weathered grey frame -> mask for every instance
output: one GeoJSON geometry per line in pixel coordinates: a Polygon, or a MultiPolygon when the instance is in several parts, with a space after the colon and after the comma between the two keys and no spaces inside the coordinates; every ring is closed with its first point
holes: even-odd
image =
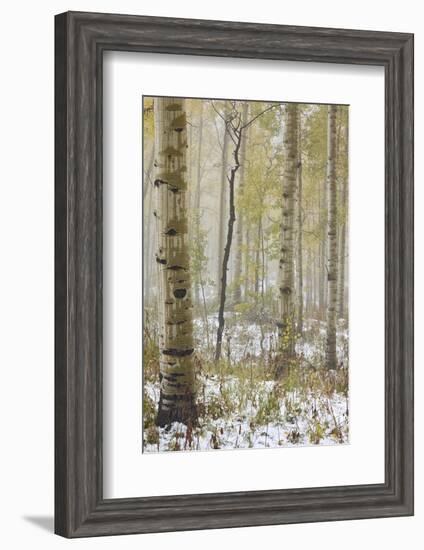
{"type": "Polygon", "coordinates": [[[55,17],[56,118],[55,167],[55,280],[56,284],[55,331],[55,532],[66,537],[75,537],[245,526],[413,515],[413,34],[331,29],[104,14],[68,12],[55,17]],[[385,377],[385,480],[383,484],[123,499],[103,499],[102,492],[102,55],[105,50],[118,50],[248,58],[377,65],[385,67],[385,377]]]}

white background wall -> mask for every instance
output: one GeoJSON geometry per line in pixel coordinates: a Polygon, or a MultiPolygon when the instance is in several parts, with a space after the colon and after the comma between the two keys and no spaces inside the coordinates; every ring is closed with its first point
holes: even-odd
{"type": "Polygon", "coordinates": [[[136,548],[154,546],[158,549],[184,545],[186,549],[224,547],[255,548],[269,544],[287,548],[344,549],[371,548],[375,545],[387,549],[422,548],[424,511],[424,446],[421,437],[424,415],[419,396],[424,384],[421,340],[423,300],[423,255],[420,237],[424,228],[422,179],[423,169],[422,155],[417,154],[416,165],[417,242],[416,273],[416,314],[417,333],[416,372],[417,403],[416,412],[416,517],[385,520],[373,520],[169,534],[88,539],[70,542],[53,535],[53,215],[53,15],[62,11],[79,10],[321,26],[414,32],[416,51],[416,151],[421,152],[424,146],[422,129],[424,86],[424,24],[419,2],[413,0],[376,2],[361,0],[350,2],[299,0],[290,4],[271,0],[252,3],[241,0],[211,2],[159,0],[150,3],[104,0],[71,1],[53,0],[46,2],[15,1],[2,4],[1,16],[0,151],[1,190],[0,207],[0,365],[2,379],[0,383],[0,543],[3,548],[61,548],[71,544],[78,548],[136,548]]]}

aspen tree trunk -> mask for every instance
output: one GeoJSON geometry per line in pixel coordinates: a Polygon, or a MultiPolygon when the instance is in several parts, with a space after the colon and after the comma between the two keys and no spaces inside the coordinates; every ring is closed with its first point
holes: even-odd
{"type": "MultiPolygon", "coordinates": [[[[202,146],[203,136],[203,101],[201,101],[201,108],[199,122],[198,148],[197,161],[196,184],[196,189],[195,212],[196,222],[195,237],[198,244],[200,241],[200,197],[201,193],[200,191],[201,169],[202,146]]],[[[195,292],[195,299],[197,306],[200,302],[200,281],[196,281],[195,292]]]]}
{"type": "Polygon", "coordinates": [[[313,293],[314,313],[316,314],[319,309],[319,288],[321,277],[321,272],[319,264],[319,253],[318,255],[319,250],[315,250],[317,251],[312,255],[313,263],[313,293]]]}
{"type": "Polygon", "coordinates": [[[319,303],[320,317],[325,314],[327,306],[327,256],[328,238],[327,234],[328,230],[327,225],[328,221],[327,214],[327,183],[326,181],[322,184],[323,192],[321,201],[320,212],[321,235],[320,250],[320,274],[319,297],[319,303]]]}
{"type": "Polygon", "coordinates": [[[297,177],[297,231],[298,235],[297,244],[297,265],[298,287],[298,308],[297,333],[301,334],[303,330],[303,318],[304,314],[303,293],[303,257],[302,234],[303,230],[302,223],[302,163],[301,140],[302,131],[301,124],[301,116],[299,112],[298,119],[298,154],[297,177]]]}
{"type": "Polygon", "coordinates": [[[348,221],[346,218],[345,225],[345,246],[344,269],[344,282],[345,280],[344,289],[344,318],[348,320],[349,316],[349,310],[348,306],[349,302],[349,284],[345,284],[349,282],[348,276],[349,270],[349,241],[348,237],[349,233],[348,227],[348,221]]]}
{"type": "MultiPolygon", "coordinates": [[[[248,130],[246,130],[246,134],[241,146],[241,150],[240,155],[241,159],[240,176],[238,190],[238,198],[237,229],[237,246],[235,262],[234,278],[235,282],[234,297],[234,301],[236,304],[241,302],[242,292],[242,284],[241,280],[242,276],[243,237],[243,212],[240,203],[242,198],[246,175],[246,150],[248,135],[247,136],[248,130]]],[[[243,103],[242,116],[242,127],[247,123],[249,106],[248,102],[243,103]]]]}
{"type": "Polygon", "coordinates": [[[146,169],[144,170],[143,191],[143,198],[145,198],[146,197],[151,180],[153,169],[155,152],[155,148],[153,144],[152,146],[149,155],[146,169]]]}
{"type": "Polygon", "coordinates": [[[337,366],[336,343],[336,323],[337,301],[338,260],[337,237],[337,190],[336,167],[336,119],[337,107],[333,105],[328,107],[328,135],[327,139],[328,147],[327,170],[327,189],[328,211],[328,249],[327,272],[328,289],[327,298],[327,328],[326,351],[326,365],[328,369],[335,369],[337,366]]]}
{"type": "Polygon", "coordinates": [[[146,161],[146,149],[144,149],[145,156],[143,160],[144,161],[143,188],[143,205],[144,209],[143,213],[144,219],[148,221],[144,225],[144,242],[148,244],[143,249],[143,273],[144,295],[146,299],[146,303],[149,305],[151,293],[151,279],[150,275],[151,271],[151,262],[152,250],[151,246],[152,236],[152,222],[151,224],[153,194],[152,187],[152,178],[154,159],[154,144],[153,144],[148,155],[148,161],[146,161]]]}
{"type": "Polygon", "coordinates": [[[250,245],[250,228],[249,223],[247,223],[245,244],[244,259],[244,300],[247,301],[249,293],[251,289],[251,276],[250,245]]]}
{"type": "Polygon", "coordinates": [[[153,216],[152,212],[153,208],[153,186],[149,184],[146,195],[144,198],[144,218],[146,221],[144,225],[144,244],[145,242],[144,251],[143,264],[144,286],[145,303],[149,306],[151,302],[151,288],[152,278],[151,274],[153,261],[154,257],[153,252],[153,239],[154,231],[152,231],[153,220],[153,216]]]}
{"type": "MultiPolygon", "coordinates": [[[[190,153],[190,157],[187,161],[186,180],[187,178],[187,199],[186,206],[190,213],[194,207],[196,197],[195,192],[196,182],[193,176],[194,171],[193,164],[193,156],[191,152],[193,151],[193,126],[192,122],[193,118],[192,107],[189,111],[190,102],[186,102],[185,106],[186,120],[187,149],[190,153]]],[[[194,234],[193,229],[190,225],[195,221],[189,216],[188,234],[194,234]]]]}
{"type": "Polygon", "coordinates": [[[257,236],[255,253],[254,272],[254,283],[255,303],[258,301],[259,285],[260,258],[261,234],[262,227],[261,226],[263,221],[259,218],[257,229],[257,236]]]}
{"type": "Polygon", "coordinates": [[[261,300],[262,310],[261,312],[263,317],[265,306],[265,296],[266,274],[266,267],[265,246],[264,231],[261,222],[261,265],[262,269],[261,276],[261,300]]]}
{"type": "Polygon", "coordinates": [[[146,255],[145,260],[145,270],[144,268],[147,301],[147,305],[150,305],[151,301],[152,273],[154,265],[153,259],[157,238],[153,216],[154,192],[153,180],[154,174],[155,147],[154,142],[151,147],[147,168],[144,172],[143,197],[144,211],[144,216],[147,221],[145,229],[146,229],[146,234],[144,240],[146,244],[145,251],[146,255]]]}
{"type": "Polygon", "coordinates": [[[307,310],[309,315],[313,314],[314,306],[314,274],[313,255],[311,250],[309,249],[307,253],[307,296],[306,294],[307,310]]]}
{"type": "Polygon", "coordinates": [[[197,419],[195,400],[195,382],[193,358],[194,347],[193,336],[190,265],[188,243],[187,190],[187,133],[185,100],[177,98],[155,98],[155,134],[156,140],[155,185],[158,195],[158,248],[156,260],[159,266],[160,278],[160,317],[161,323],[159,340],[160,356],[160,396],[156,423],[160,426],[166,426],[177,420],[191,426],[197,419]]]}
{"type": "MultiPolygon", "coordinates": [[[[339,281],[338,314],[339,318],[345,318],[345,280],[346,258],[346,238],[348,214],[348,175],[347,172],[343,180],[341,202],[344,213],[342,224],[340,230],[340,257],[339,263],[340,270],[339,281]]],[[[346,163],[348,158],[348,130],[346,126],[344,158],[346,163]]]]}
{"type": "Polygon", "coordinates": [[[279,320],[277,324],[279,331],[279,349],[281,358],[285,364],[281,367],[287,367],[287,362],[294,357],[295,348],[294,321],[295,314],[294,307],[294,202],[295,196],[298,153],[297,149],[298,105],[289,103],[286,107],[283,145],[284,149],[284,166],[282,186],[282,206],[281,239],[279,269],[279,320]]]}
{"type": "Polygon", "coordinates": [[[219,215],[218,241],[217,268],[217,293],[220,297],[222,288],[222,266],[224,254],[225,219],[226,209],[226,203],[227,173],[227,166],[228,144],[229,134],[225,125],[222,146],[222,162],[220,186],[219,215]]]}
{"type": "Polygon", "coordinates": [[[339,271],[338,296],[337,305],[338,303],[337,312],[338,318],[345,318],[345,306],[344,302],[345,288],[345,261],[346,249],[345,245],[346,241],[346,227],[344,221],[340,228],[340,248],[339,271]]]}
{"type": "Polygon", "coordinates": [[[310,286],[310,315],[316,316],[316,312],[317,308],[316,301],[317,292],[316,283],[316,271],[315,256],[312,249],[309,252],[309,260],[310,264],[309,268],[310,286]]]}

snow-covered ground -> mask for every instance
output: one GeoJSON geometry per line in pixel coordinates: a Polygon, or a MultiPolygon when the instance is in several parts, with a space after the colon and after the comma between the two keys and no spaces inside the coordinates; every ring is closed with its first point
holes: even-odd
{"type": "MultiPolygon", "coordinates": [[[[223,354],[234,362],[239,362],[248,357],[258,357],[262,355],[271,353],[275,350],[277,343],[277,332],[274,325],[261,326],[260,323],[250,322],[233,322],[231,324],[227,323],[224,330],[223,345],[223,354]]],[[[326,331],[325,322],[313,319],[304,320],[304,327],[303,332],[305,336],[296,343],[296,352],[298,356],[304,358],[307,364],[323,355],[326,331]]],[[[337,334],[337,353],[339,362],[346,368],[348,367],[347,347],[348,337],[348,331],[344,321],[340,319],[338,323],[337,334]]],[[[194,330],[198,350],[206,347],[205,324],[203,319],[197,318],[194,322],[194,330]]],[[[208,328],[210,341],[214,344],[218,323],[218,315],[208,315],[208,328]]],[[[233,311],[232,315],[238,317],[233,311]]]]}
{"type": "MultiPolygon", "coordinates": [[[[325,445],[348,443],[348,398],[335,392],[330,398],[310,394],[305,396],[294,390],[286,393],[282,396],[273,398],[276,382],[267,380],[254,386],[253,398],[237,403],[237,379],[229,379],[222,384],[217,377],[209,377],[203,381],[201,399],[207,406],[211,403],[219,402],[222,392],[224,401],[230,395],[235,396],[234,409],[231,414],[214,419],[206,417],[200,418],[199,427],[188,434],[185,424],[175,423],[168,429],[158,428],[156,443],[145,443],[143,452],[153,452],[175,450],[198,450],[287,447],[318,444],[325,445]],[[261,418],[271,418],[266,422],[261,422],[261,418]]],[[[159,401],[159,385],[148,383],[145,391],[155,404],[159,401]]]]}
{"type": "MultiPolygon", "coordinates": [[[[273,380],[272,374],[263,372],[263,364],[274,355],[277,335],[272,325],[262,327],[256,322],[234,322],[225,328],[222,353],[229,365],[246,366],[246,375],[225,374],[200,372],[198,376],[198,398],[199,426],[188,432],[185,424],[175,423],[169,428],[158,428],[151,424],[144,432],[144,452],[227,449],[290,447],[294,446],[347,444],[349,439],[347,380],[348,358],[348,331],[342,320],[338,322],[337,351],[340,369],[333,373],[317,368],[322,366],[325,350],[325,323],[317,320],[308,320],[304,322],[303,338],[296,343],[296,353],[299,360],[299,372],[293,384],[273,380]],[[346,372],[345,388],[339,392],[334,389],[341,387],[330,378],[339,376],[346,372]],[[327,377],[325,384],[321,377],[327,377]]],[[[196,318],[194,325],[198,353],[212,356],[212,346],[207,350],[204,321],[196,318]]],[[[155,407],[159,399],[159,382],[145,382],[145,395],[151,407],[155,407]]],[[[210,315],[208,319],[210,343],[214,343],[217,327],[217,315],[210,315]]]]}

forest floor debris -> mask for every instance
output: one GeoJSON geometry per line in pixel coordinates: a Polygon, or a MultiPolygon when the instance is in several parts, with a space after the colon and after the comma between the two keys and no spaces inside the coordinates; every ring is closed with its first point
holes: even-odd
{"type": "MultiPolygon", "coordinates": [[[[143,452],[287,447],[313,445],[331,445],[349,442],[349,422],[347,332],[341,323],[338,330],[338,354],[339,368],[333,372],[323,368],[324,344],[325,340],[320,322],[305,322],[304,332],[296,347],[298,360],[276,381],[273,369],[273,353],[272,343],[275,336],[272,330],[265,331],[253,323],[239,323],[228,329],[229,342],[221,360],[216,364],[212,359],[212,350],[199,348],[196,355],[197,403],[199,417],[198,426],[189,429],[184,424],[174,423],[168,428],[158,428],[154,422],[159,395],[158,358],[154,343],[145,347],[145,390],[143,403],[144,425],[143,452]],[[232,337],[237,344],[231,345],[232,337]]],[[[203,341],[201,335],[202,324],[196,323],[199,340],[203,341]]],[[[215,329],[215,319],[209,319],[210,329],[215,329]]]]}

